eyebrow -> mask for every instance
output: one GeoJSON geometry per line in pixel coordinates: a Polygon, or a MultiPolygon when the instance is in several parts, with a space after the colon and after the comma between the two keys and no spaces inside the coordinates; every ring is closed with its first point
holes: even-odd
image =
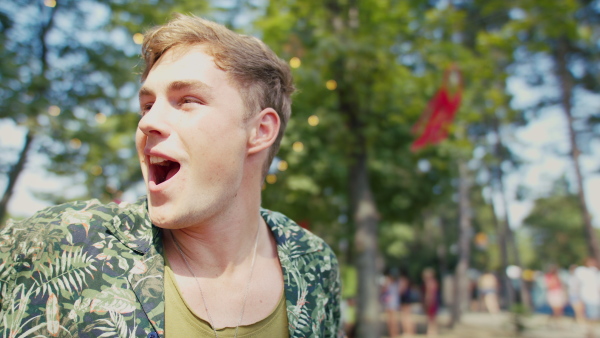
{"type": "MultiPolygon", "coordinates": [[[[202,94],[204,98],[208,100],[212,98],[212,87],[201,81],[195,80],[179,80],[169,83],[167,88],[167,92],[175,91],[188,90],[198,91],[202,94]]],[[[139,91],[139,97],[146,96],[151,96],[155,95],[154,91],[147,87],[142,87],[139,91]]]]}

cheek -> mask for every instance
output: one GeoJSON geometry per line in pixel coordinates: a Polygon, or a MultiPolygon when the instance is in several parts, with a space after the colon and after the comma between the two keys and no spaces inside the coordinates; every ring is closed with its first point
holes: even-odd
{"type": "Polygon", "coordinates": [[[146,139],[145,135],[141,132],[139,128],[136,131],[135,140],[137,153],[138,155],[138,159],[140,163],[142,171],[144,177],[146,176],[146,172],[145,159],[144,150],[146,143],[146,139]]]}
{"type": "Polygon", "coordinates": [[[138,156],[139,155],[143,154],[143,152],[146,142],[146,138],[142,131],[138,128],[136,129],[135,138],[136,148],[138,152],[138,156]]]}

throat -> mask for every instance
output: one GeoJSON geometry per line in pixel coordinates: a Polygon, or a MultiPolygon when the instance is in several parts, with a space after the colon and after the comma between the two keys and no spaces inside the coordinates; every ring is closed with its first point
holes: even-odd
{"type": "Polygon", "coordinates": [[[171,161],[167,161],[157,165],[153,165],[153,168],[156,184],[161,184],[169,180],[178,173],[180,168],[180,164],[176,162],[171,161]]]}

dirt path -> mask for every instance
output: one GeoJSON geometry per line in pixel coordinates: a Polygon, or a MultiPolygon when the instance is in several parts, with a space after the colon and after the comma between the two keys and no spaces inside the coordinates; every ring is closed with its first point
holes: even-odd
{"type": "MultiPolygon", "coordinates": [[[[514,317],[509,313],[504,312],[496,315],[491,315],[487,313],[467,313],[463,315],[461,322],[452,329],[448,328],[449,317],[447,313],[442,312],[438,317],[439,329],[439,333],[438,337],[445,338],[511,338],[515,337],[532,338],[600,338],[600,323],[595,323],[587,327],[579,325],[570,318],[566,317],[559,320],[549,320],[549,316],[537,314],[519,318],[524,328],[520,334],[516,334],[514,317]]],[[[417,325],[417,334],[411,337],[426,337],[426,318],[422,315],[414,314],[413,319],[417,325]]],[[[387,337],[387,331],[384,327],[382,337],[387,337]]],[[[405,338],[409,336],[403,335],[399,337],[405,338]]]]}

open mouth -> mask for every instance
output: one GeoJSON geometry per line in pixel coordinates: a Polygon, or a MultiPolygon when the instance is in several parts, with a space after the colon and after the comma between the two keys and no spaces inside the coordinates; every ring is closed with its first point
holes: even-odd
{"type": "Polygon", "coordinates": [[[177,174],[180,168],[180,163],[176,162],[159,157],[153,156],[149,156],[151,177],[154,180],[155,184],[159,185],[167,181],[177,174]]]}

